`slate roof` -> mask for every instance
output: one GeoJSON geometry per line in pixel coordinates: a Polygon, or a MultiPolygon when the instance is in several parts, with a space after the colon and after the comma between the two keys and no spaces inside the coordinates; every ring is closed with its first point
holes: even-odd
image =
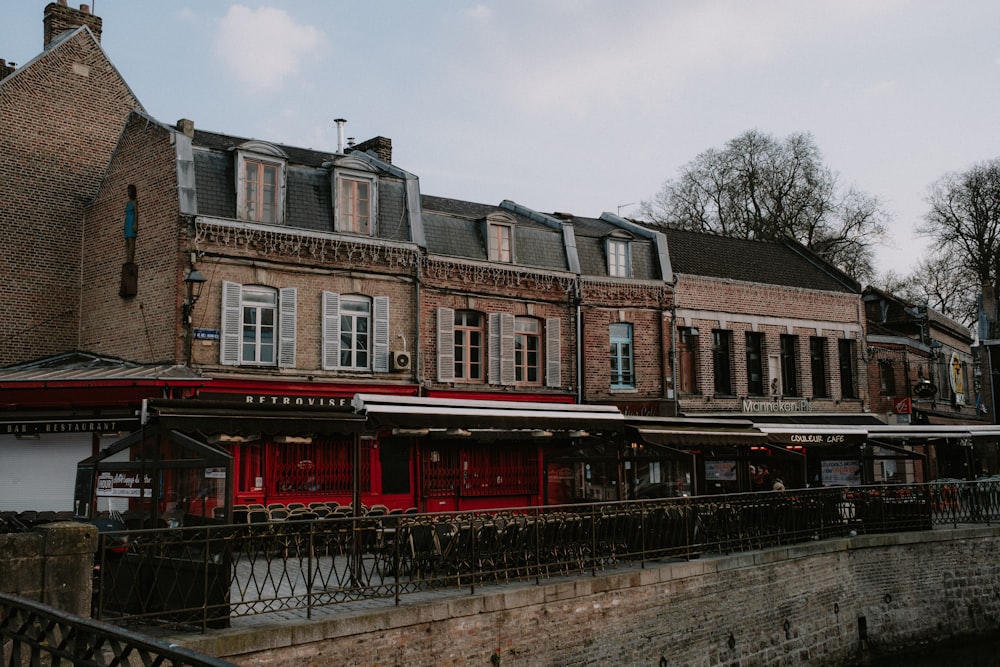
{"type": "Polygon", "coordinates": [[[676,229],[667,228],[662,230],[666,236],[674,273],[800,288],[860,294],[860,285],[843,273],[794,241],[763,241],[742,239],[676,229]]]}
{"type": "Polygon", "coordinates": [[[205,380],[187,366],[166,364],[140,364],[115,358],[99,356],[83,352],[70,352],[10,366],[0,369],[0,382],[78,381],[85,380],[93,381],[102,380],[134,381],[145,380],[205,380]]]}
{"type": "Polygon", "coordinates": [[[514,265],[548,270],[565,271],[569,269],[561,230],[504,207],[428,195],[422,195],[424,233],[429,253],[482,261],[488,261],[482,222],[491,214],[500,212],[514,221],[514,265]]]}
{"type": "MultiPolygon", "coordinates": [[[[626,236],[621,238],[629,238],[631,278],[639,280],[656,280],[662,278],[658,264],[656,247],[652,240],[629,232],[616,225],[600,219],[573,216],[569,221],[573,226],[582,274],[586,276],[608,276],[608,264],[606,248],[606,237],[615,232],[625,232],[626,236]]],[[[563,214],[552,214],[558,216],[563,214]]]]}
{"type": "MultiPolygon", "coordinates": [[[[298,229],[332,233],[334,226],[330,171],[322,165],[343,157],[333,153],[276,144],[287,156],[284,222],[282,226],[298,229]]],[[[223,218],[236,218],[236,198],[235,149],[250,140],[243,138],[195,129],[193,144],[194,148],[209,149],[194,151],[196,189],[198,214],[223,218]]],[[[398,177],[380,172],[377,192],[378,200],[375,238],[409,243],[411,234],[406,214],[404,184],[398,177]]]]}

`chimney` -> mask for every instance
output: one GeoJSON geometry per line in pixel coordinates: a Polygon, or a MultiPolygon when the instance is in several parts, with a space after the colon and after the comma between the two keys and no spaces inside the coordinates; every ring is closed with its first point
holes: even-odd
{"type": "Polygon", "coordinates": [[[392,146],[391,139],[381,136],[377,136],[354,146],[353,150],[362,152],[373,151],[378,159],[388,164],[392,164],[392,146]]]}
{"type": "Polygon", "coordinates": [[[339,118],[334,121],[337,126],[337,154],[343,154],[344,150],[344,127],[346,123],[346,119],[339,118]]]}
{"type": "Polygon", "coordinates": [[[176,129],[182,132],[186,136],[193,139],[194,131],[194,121],[187,119],[179,119],[176,124],[176,129]]]}
{"type": "Polygon", "coordinates": [[[47,49],[52,42],[65,32],[74,30],[84,25],[88,27],[99,43],[101,39],[102,27],[102,18],[90,14],[90,5],[82,4],[79,10],[67,6],[66,0],[61,0],[49,4],[45,7],[43,19],[44,33],[44,42],[43,47],[47,49]]]}

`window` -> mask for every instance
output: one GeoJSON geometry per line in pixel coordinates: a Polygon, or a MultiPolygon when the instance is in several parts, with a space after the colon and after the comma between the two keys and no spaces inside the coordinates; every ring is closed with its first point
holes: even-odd
{"type": "Polygon", "coordinates": [[[361,295],[343,295],[332,292],[323,292],[322,307],[323,369],[331,369],[383,372],[389,372],[389,298],[382,296],[373,298],[361,295]]]}
{"type": "Polygon", "coordinates": [[[712,330],[712,343],[714,388],[716,394],[732,395],[731,364],[732,332],[727,330],[712,330]]]}
{"type": "Polygon", "coordinates": [[[679,392],[683,394],[693,394],[698,392],[697,381],[697,363],[698,333],[697,329],[690,327],[678,327],[677,369],[679,392]]]}
{"type": "Polygon", "coordinates": [[[285,157],[283,152],[275,146],[261,142],[248,142],[241,147],[237,155],[237,214],[240,220],[269,224],[282,224],[285,192],[285,157]]]}
{"type": "Polygon", "coordinates": [[[887,396],[894,396],[896,392],[896,388],[894,370],[893,366],[889,360],[879,360],[878,364],[880,388],[880,394],[887,396]]]}
{"type": "Polygon", "coordinates": [[[455,381],[469,382],[483,382],[484,339],[483,318],[479,313],[472,311],[456,311],[454,315],[454,375],[455,381]]]}
{"type": "Polygon", "coordinates": [[[513,261],[513,226],[506,224],[488,223],[488,257],[490,261],[505,262],[509,263],[513,261]]]}
{"type": "Polygon", "coordinates": [[[367,179],[352,178],[345,176],[338,178],[337,225],[337,231],[367,235],[371,235],[372,231],[371,223],[372,203],[372,182],[367,179]]]}
{"type": "Polygon", "coordinates": [[[611,389],[635,388],[635,384],[633,360],[633,332],[632,325],[627,323],[616,323],[609,326],[610,349],[611,389]]]}
{"type": "Polygon", "coordinates": [[[763,375],[763,334],[759,332],[746,332],[746,339],[747,386],[748,395],[761,396],[765,394],[765,383],[763,375]]]}
{"type": "Polygon", "coordinates": [[[841,394],[842,398],[857,398],[855,387],[854,376],[854,339],[840,339],[838,342],[838,362],[840,373],[841,394]]]}
{"type": "Polygon", "coordinates": [[[609,238],[607,243],[608,274],[612,277],[628,277],[631,275],[630,264],[630,247],[627,240],[609,238]]]}
{"type": "Polygon", "coordinates": [[[813,396],[819,398],[825,398],[829,396],[827,384],[826,339],[822,337],[810,337],[810,359],[812,375],[812,384],[813,396]]]}
{"type": "Polygon", "coordinates": [[[490,313],[488,317],[478,312],[438,308],[438,381],[481,383],[487,381],[492,385],[543,384],[543,377],[545,386],[557,388],[561,382],[561,320],[557,318],[538,319],[529,317],[519,317],[506,313],[490,313]],[[485,343],[488,334],[488,348],[485,343]]]}
{"type": "Polygon", "coordinates": [[[797,337],[793,335],[780,335],[780,351],[781,393],[786,396],[799,396],[799,391],[797,381],[797,337]]]}
{"type": "Polygon", "coordinates": [[[221,329],[220,363],[226,365],[276,365],[282,367],[294,367],[296,350],[296,288],[277,289],[259,286],[246,286],[226,281],[223,286],[221,329]]]}
{"type": "Polygon", "coordinates": [[[534,318],[518,317],[515,320],[514,346],[515,384],[532,385],[542,385],[542,371],[541,326],[540,321],[534,318]]]}

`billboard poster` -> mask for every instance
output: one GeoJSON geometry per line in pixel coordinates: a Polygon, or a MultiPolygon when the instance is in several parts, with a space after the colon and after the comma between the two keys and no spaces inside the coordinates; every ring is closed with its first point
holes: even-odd
{"type": "Polygon", "coordinates": [[[136,498],[140,497],[140,489],[142,489],[142,496],[146,498],[152,498],[152,478],[147,474],[142,476],[138,473],[133,471],[123,472],[104,471],[98,474],[96,496],[101,497],[121,497],[136,498]]]}
{"type": "Polygon", "coordinates": [[[822,481],[825,486],[859,486],[861,483],[861,463],[856,460],[825,460],[821,462],[821,475],[822,481]]]}

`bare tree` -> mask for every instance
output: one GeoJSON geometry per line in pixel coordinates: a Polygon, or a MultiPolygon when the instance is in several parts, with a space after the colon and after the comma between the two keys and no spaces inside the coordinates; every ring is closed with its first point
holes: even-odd
{"type": "Polygon", "coordinates": [[[809,134],[793,134],[781,140],[755,130],[750,130],[730,141],[721,149],[709,149],[682,168],[678,177],[667,181],[655,196],[641,205],[641,215],[651,223],[750,239],[775,240],[790,236],[862,282],[873,278],[873,247],[884,237],[886,216],[877,199],[854,188],[840,190],[835,173],[822,163],[822,155],[809,134]]]}
{"type": "Polygon", "coordinates": [[[978,315],[978,305],[979,285],[976,279],[963,264],[959,256],[952,252],[936,251],[921,259],[909,276],[900,277],[890,272],[880,277],[880,287],[886,291],[893,293],[914,304],[924,304],[960,323],[971,326],[975,323],[978,315]]]}
{"type": "Polygon", "coordinates": [[[934,249],[942,254],[963,260],[954,264],[954,268],[963,272],[976,288],[985,285],[996,285],[999,278],[997,265],[1000,254],[998,243],[1000,239],[1000,158],[975,165],[965,172],[946,174],[932,186],[928,200],[930,210],[916,231],[932,239],[934,249]]]}

